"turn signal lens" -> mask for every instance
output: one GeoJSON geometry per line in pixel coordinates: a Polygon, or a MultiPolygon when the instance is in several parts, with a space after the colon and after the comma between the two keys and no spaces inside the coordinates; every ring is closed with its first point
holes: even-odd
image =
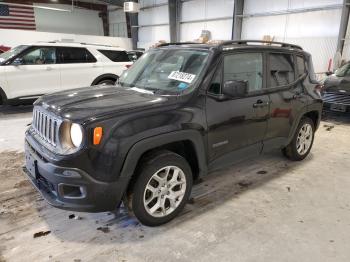
{"type": "Polygon", "coordinates": [[[99,145],[101,141],[102,137],[103,131],[102,127],[96,127],[94,128],[93,137],[93,144],[95,145],[99,145]]]}

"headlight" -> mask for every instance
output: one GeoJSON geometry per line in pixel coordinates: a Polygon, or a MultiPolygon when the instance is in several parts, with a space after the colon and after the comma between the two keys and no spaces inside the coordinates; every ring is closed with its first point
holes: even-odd
{"type": "Polygon", "coordinates": [[[74,146],[78,148],[81,144],[83,139],[83,132],[81,126],[78,124],[72,123],[70,129],[70,134],[71,140],[74,146]]]}

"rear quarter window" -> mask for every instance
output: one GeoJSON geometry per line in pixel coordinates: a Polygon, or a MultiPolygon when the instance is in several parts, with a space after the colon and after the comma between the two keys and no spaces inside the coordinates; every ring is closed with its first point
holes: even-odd
{"type": "Polygon", "coordinates": [[[60,63],[66,64],[75,63],[93,63],[97,61],[95,57],[85,48],[80,48],[62,47],[60,48],[59,49],[59,53],[60,63]]]}
{"type": "Polygon", "coordinates": [[[129,56],[128,55],[126,51],[122,51],[108,50],[97,50],[109,59],[114,62],[130,62],[129,56]]]}
{"type": "Polygon", "coordinates": [[[270,83],[269,84],[270,87],[277,87],[284,86],[290,84],[294,81],[295,81],[295,72],[293,57],[291,54],[281,53],[271,53],[269,56],[270,67],[269,72],[270,83]]]}

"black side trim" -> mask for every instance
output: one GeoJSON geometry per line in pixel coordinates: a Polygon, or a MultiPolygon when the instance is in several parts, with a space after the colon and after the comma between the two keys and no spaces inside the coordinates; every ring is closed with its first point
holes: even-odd
{"type": "Polygon", "coordinates": [[[8,101],[6,94],[0,86],[0,105],[5,105],[9,102],[8,101]]]}
{"type": "Polygon", "coordinates": [[[130,149],[126,158],[124,162],[123,167],[121,173],[121,177],[126,177],[130,179],[142,154],[149,150],[169,143],[182,141],[187,140],[191,141],[193,143],[197,156],[200,175],[199,176],[205,175],[207,172],[207,163],[205,153],[206,151],[204,147],[203,139],[201,135],[198,131],[192,130],[182,130],[184,131],[173,132],[145,139],[138,142],[130,149]]]}
{"type": "Polygon", "coordinates": [[[116,81],[118,80],[119,76],[118,76],[114,74],[104,74],[98,77],[93,81],[91,85],[94,86],[92,85],[96,85],[101,81],[107,79],[112,79],[116,81]]]}

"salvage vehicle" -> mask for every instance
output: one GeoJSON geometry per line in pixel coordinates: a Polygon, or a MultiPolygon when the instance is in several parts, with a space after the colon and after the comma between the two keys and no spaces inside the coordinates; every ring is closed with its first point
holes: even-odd
{"type": "Polygon", "coordinates": [[[79,43],[53,42],[41,42],[30,45],[20,45],[7,52],[0,54],[0,104],[20,104],[35,99],[44,94],[85,86],[101,84],[114,84],[120,76],[132,63],[124,49],[110,46],[79,43]]]}
{"type": "Polygon", "coordinates": [[[294,161],[303,160],[310,152],[314,139],[314,134],[319,125],[322,107],[322,100],[318,91],[310,55],[299,46],[276,42],[236,41],[229,41],[218,44],[184,44],[178,43],[166,44],[148,51],[128,70],[123,73],[116,86],[99,86],[60,92],[43,96],[35,102],[32,123],[26,132],[25,139],[26,174],[33,184],[50,204],[62,209],[92,212],[101,212],[115,209],[122,201],[144,225],[157,226],[172,220],[182,210],[189,198],[194,181],[213,171],[230,165],[248,157],[254,157],[273,149],[281,149],[285,156],[294,161]]]}
{"type": "Polygon", "coordinates": [[[324,109],[327,111],[331,111],[343,113],[350,113],[350,63],[347,63],[335,71],[335,73],[326,78],[324,82],[322,92],[322,96],[324,103],[324,109]]]}

